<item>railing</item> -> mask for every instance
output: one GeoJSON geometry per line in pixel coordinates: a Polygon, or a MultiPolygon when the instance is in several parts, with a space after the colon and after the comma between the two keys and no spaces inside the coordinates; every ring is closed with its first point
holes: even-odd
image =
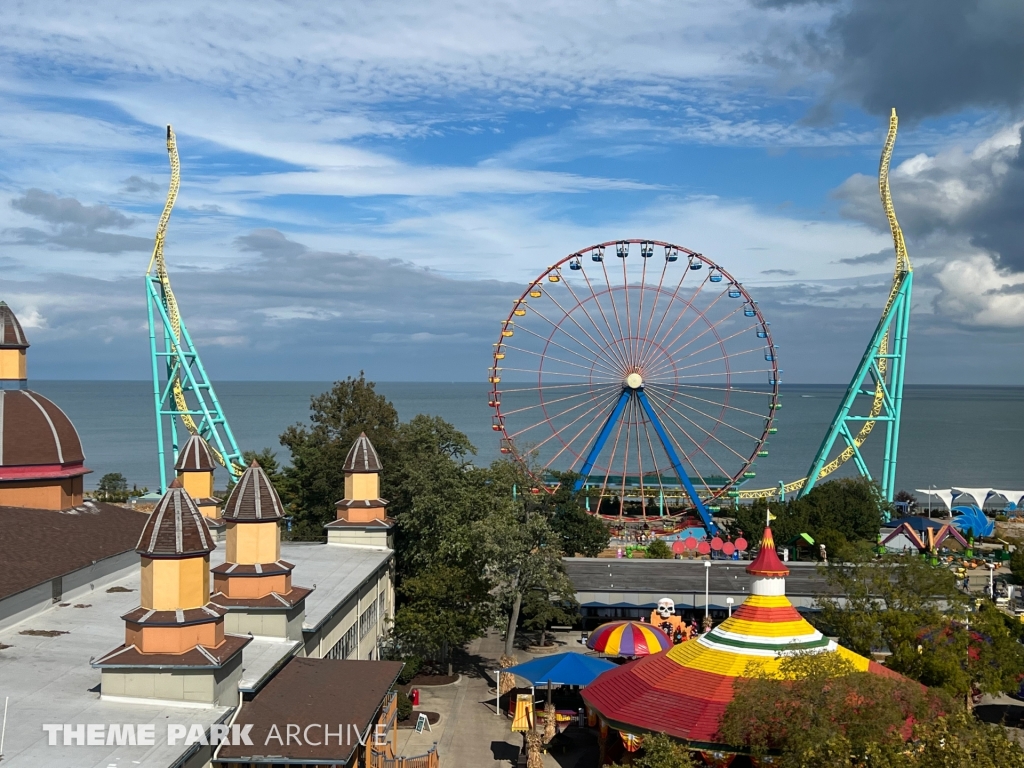
{"type": "Polygon", "coordinates": [[[370,768],[439,768],[439,759],[436,742],[426,754],[410,757],[390,757],[382,753],[371,752],[370,759],[370,768]]]}

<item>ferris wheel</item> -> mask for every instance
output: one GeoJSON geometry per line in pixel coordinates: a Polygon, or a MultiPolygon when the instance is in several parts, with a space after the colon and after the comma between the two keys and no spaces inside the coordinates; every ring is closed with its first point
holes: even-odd
{"type": "Polygon", "coordinates": [[[718,498],[738,495],[737,486],[754,476],[754,460],[767,455],[766,444],[779,403],[779,371],[769,326],[749,292],[719,264],[688,248],[654,240],[621,240],[593,246],[567,256],[530,283],[502,323],[490,370],[492,428],[500,434],[501,451],[521,461],[542,489],[557,483],[556,472],[575,471],[590,510],[603,516],[664,515],[694,508],[708,530],[716,530],[708,508],[718,498]]]}

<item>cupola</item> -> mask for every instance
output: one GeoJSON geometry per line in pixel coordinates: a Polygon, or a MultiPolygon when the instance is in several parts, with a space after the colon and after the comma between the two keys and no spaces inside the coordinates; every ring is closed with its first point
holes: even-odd
{"type": "Polygon", "coordinates": [[[304,613],[304,601],[311,589],[292,585],[292,564],[281,559],[280,524],[285,515],[283,504],[270,479],[255,460],[239,479],[224,505],[222,519],[226,527],[226,561],[213,569],[215,594],[213,600],[227,609],[227,631],[301,640],[301,626],[304,613]]]}
{"type": "Polygon", "coordinates": [[[7,388],[25,388],[27,380],[27,349],[29,345],[21,325],[14,313],[5,302],[0,301],[0,389],[7,388]]]}
{"type": "Polygon", "coordinates": [[[209,518],[216,518],[220,499],[213,496],[214,476],[216,462],[211,448],[206,440],[200,435],[191,435],[180,451],[174,468],[185,491],[192,497],[203,516],[209,518]]]}
{"type": "Polygon", "coordinates": [[[380,498],[380,475],[382,467],[378,454],[366,434],[361,433],[350,449],[343,465],[345,498],[336,502],[337,519],[327,525],[328,543],[382,547],[392,547],[391,532],[393,522],[386,515],[387,500],[380,498]]]}

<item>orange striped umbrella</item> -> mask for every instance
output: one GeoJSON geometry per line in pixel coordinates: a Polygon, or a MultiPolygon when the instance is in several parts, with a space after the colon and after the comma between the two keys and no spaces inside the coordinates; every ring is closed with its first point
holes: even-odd
{"type": "Polygon", "coordinates": [[[590,636],[587,643],[588,648],[613,656],[639,657],[657,653],[672,647],[672,642],[668,635],[660,629],[649,624],[635,621],[619,621],[602,624],[590,636]]]}

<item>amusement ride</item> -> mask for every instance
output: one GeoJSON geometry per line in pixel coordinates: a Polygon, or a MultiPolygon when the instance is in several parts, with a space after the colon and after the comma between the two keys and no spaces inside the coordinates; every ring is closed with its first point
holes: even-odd
{"type": "Polygon", "coordinates": [[[165,138],[171,171],[169,191],[158,224],[152,256],[145,276],[160,480],[160,493],[166,492],[167,486],[166,440],[170,439],[171,465],[177,461],[179,451],[184,443],[179,436],[179,420],[185,431],[182,436],[186,439],[192,434],[200,435],[207,441],[216,460],[237,478],[245,471],[242,456],[209,378],[179,310],[166,267],[164,248],[167,227],[180,185],[180,165],[175,136],[169,124],[165,138]]]}
{"type": "Polygon", "coordinates": [[[889,167],[899,121],[893,109],[880,163],[879,193],[895,245],[895,273],[883,313],[805,478],[758,490],[741,487],[755,476],[754,461],[768,455],[767,438],[777,432],[774,422],[780,403],[780,372],[770,327],[749,291],[717,261],[687,247],[656,240],[612,240],[570,254],[540,274],[516,300],[501,326],[489,372],[492,429],[499,434],[501,452],[520,462],[536,482],[535,492],[550,491],[569,476],[593,513],[608,517],[641,517],[688,503],[710,535],[718,531],[710,515],[723,500],[770,498],[784,500],[787,493],[804,494],[851,459],[861,476],[878,480],[887,501],[893,499],[913,272],[889,191],[889,167]],[[874,477],[860,448],[879,422],[886,426],[881,475],[874,477]]]}

